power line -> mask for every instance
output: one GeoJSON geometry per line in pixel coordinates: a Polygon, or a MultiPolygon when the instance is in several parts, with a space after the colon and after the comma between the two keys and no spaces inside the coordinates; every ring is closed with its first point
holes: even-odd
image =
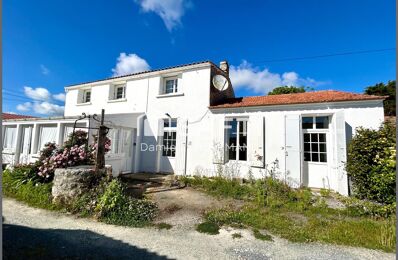
{"type": "Polygon", "coordinates": [[[384,49],[376,49],[366,50],[356,51],[344,52],[327,54],[310,56],[298,57],[284,58],[276,59],[272,59],[259,61],[255,61],[252,63],[263,63],[282,62],[286,61],[303,60],[314,59],[332,57],[339,56],[343,56],[361,54],[384,52],[389,51],[396,50],[396,48],[386,48],[384,49]]]}

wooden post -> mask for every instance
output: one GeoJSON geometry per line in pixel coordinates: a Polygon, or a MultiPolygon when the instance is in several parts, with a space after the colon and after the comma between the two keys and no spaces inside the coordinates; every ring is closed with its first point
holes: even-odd
{"type": "Polygon", "coordinates": [[[107,127],[105,126],[104,125],[104,109],[102,109],[101,114],[101,120],[98,132],[98,142],[97,146],[96,163],[96,171],[97,171],[104,168],[105,166],[105,144],[107,131],[107,127]]]}

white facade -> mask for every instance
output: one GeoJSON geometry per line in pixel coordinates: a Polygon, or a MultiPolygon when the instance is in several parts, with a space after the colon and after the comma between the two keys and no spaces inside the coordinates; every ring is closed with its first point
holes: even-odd
{"type": "MultiPolygon", "coordinates": [[[[99,114],[104,108],[106,125],[112,128],[108,135],[112,140],[113,145],[111,153],[107,155],[106,162],[112,165],[114,175],[130,172],[165,172],[178,174],[215,176],[221,172],[226,175],[247,178],[251,176],[260,177],[274,166],[279,178],[285,178],[294,186],[302,185],[317,188],[329,188],[344,194],[348,193],[347,177],[344,168],[346,157],[346,145],[358,126],[378,128],[384,117],[382,100],[367,100],[343,102],[227,108],[210,107],[229,98],[235,98],[232,87],[221,92],[217,91],[212,84],[212,77],[216,74],[229,75],[210,62],[203,62],[194,64],[82,84],[65,88],[66,92],[65,117],[60,119],[11,120],[3,122],[3,161],[12,163],[21,162],[24,146],[23,136],[31,137],[32,148],[28,152],[28,161],[34,160],[37,156],[40,131],[42,125],[52,125],[56,127],[55,137],[51,136],[51,130],[45,130],[58,144],[62,143],[66,126],[71,124],[81,114],[99,114]],[[234,154],[227,151],[229,139],[246,143],[246,152],[234,154]],[[306,123],[310,118],[327,120],[327,127],[318,130],[315,122],[312,129],[303,128],[303,119],[306,123]],[[241,128],[234,139],[234,131],[225,130],[225,123],[235,119],[231,124],[241,128]],[[26,125],[32,125],[32,135],[23,131],[26,125]],[[239,135],[243,128],[247,129],[246,133],[239,135]],[[317,162],[307,161],[315,158],[317,162]]],[[[88,120],[79,123],[88,125],[88,120]]]]}

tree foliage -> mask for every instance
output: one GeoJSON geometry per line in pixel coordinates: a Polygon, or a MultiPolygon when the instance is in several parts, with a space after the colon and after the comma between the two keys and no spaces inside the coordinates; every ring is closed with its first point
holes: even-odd
{"type": "Polygon", "coordinates": [[[395,125],[388,123],[384,123],[378,130],[358,128],[356,133],[348,147],[348,158],[346,167],[348,173],[352,178],[355,196],[361,199],[366,199],[382,203],[389,204],[395,202],[395,180],[396,158],[396,129],[395,125]]]}
{"type": "Polygon", "coordinates": [[[384,111],[386,116],[396,116],[396,82],[397,81],[393,80],[388,82],[387,84],[382,83],[378,83],[373,86],[368,86],[365,90],[365,94],[383,96],[388,96],[388,97],[384,102],[384,111]]]}
{"type": "Polygon", "coordinates": [[[267,94],[270,95],[288,94],[295,93],[303,93],[307,91],[308,90],[313,90],[312,88],[301,86],[302,87],[288,86],[281,86],[275,88],[267,94]]]}

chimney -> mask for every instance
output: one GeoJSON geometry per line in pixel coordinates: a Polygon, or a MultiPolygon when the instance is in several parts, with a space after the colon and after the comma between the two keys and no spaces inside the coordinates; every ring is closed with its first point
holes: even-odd
{"type": "Polygon", "coordinates": [[[221,70],[225,72],[227,75],[228,77],[229,75],[229,65],[227,61],[225,60],[223,61],[221,61],[219,66],[221,70]]]}

